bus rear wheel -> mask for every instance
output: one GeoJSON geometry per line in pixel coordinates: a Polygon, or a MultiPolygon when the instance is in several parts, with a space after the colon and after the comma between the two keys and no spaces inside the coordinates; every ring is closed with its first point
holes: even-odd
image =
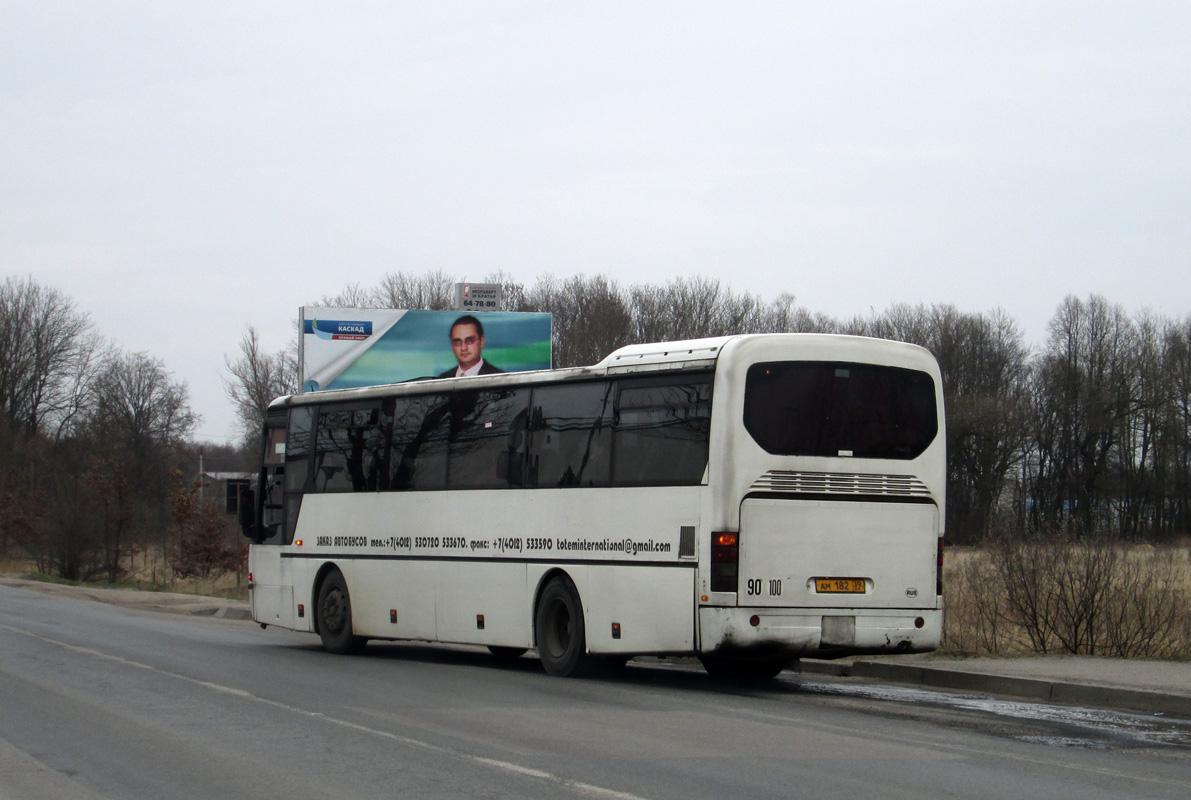
{"type": "Polygon", "coordinates": [[[329,652],[343,655],[359,653],[367,643],[367,638],[353,634],[353,626],[350,596],[344,577],[336,570],[327,575],[320,587],[316,608],[316,620],[320,637],[324,646],[329,652]]]}
{"type": "Polygon", "coordinates": [[[582,606],[576,589],[572,581],[563,575],[551,580],[543,590],[538,602],[535,617],[535,627],[539,657],[547,673],[559,677],[581,677],[595,672],[596,660],[586,652],[585,630],[582,606]]]}

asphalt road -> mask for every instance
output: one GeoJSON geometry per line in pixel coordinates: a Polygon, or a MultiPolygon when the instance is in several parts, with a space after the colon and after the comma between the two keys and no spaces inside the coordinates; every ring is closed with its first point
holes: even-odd
{"type": "Polygon", "coordinates": [[[42,798],[455,798],[725,798],[1122,797],[1191,797],[1191,747],[1183,736],[1130,737],[1075,713],[1041,713],[1041,706],[1010,716],[974,703],[950,703],[923,692],[908,698],[892,688],[793,674],[765,687],[724,687],[694,668],[661,664],[631,665],[616,679],[579,681],[549,678],[531,656],[503,663],[481,650],[413,645],[372,645],[359,657],[335,657],[321,651],[314,636],[291,634],[239,621],[157,614],[0,586],[0,799],[42,798]]]}

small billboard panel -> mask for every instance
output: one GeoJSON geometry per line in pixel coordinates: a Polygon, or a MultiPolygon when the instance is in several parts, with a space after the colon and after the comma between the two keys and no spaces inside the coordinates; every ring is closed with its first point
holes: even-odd
{"type": "Polygon", "coordinates": [[[456,310],[473,312],[478,311],[490,311],[499,307],[502,301],[503,291],[503,284],[475,283],[456,283],[454,289],[454,306],[456,310]]]}
{"type": "MultiPolygon", "coordinates": [[[[452,324],[462,315],[457,311],[441,311],[304,307],[299,310],[300,337],[299,366],[303,391],[353,388],[442,376],[458,366],[450,341],[452,324]]],[[[547,313],[489,312],[474,314],[483,327],[484,339],[483,360],[505,372],[546,369],[551,367],[551,315],[547,313]]]]}

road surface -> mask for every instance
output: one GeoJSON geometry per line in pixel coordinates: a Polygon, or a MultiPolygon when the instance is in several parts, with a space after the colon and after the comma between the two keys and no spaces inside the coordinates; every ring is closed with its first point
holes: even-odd
{"type": "Polygon", "coordinates": [[[151,613],[0,586],[0,799],[211,798],[617,798],[621,799],[762,798],[1181,798],[1191,797],[1191,729],[1181,721],[1041,706],[787,673],[771,685],[747,687],[718,685],[697,668],[658,662],[634,663],[613,680],[550,679],[532,656],[501,662],[483,650],[412,644],[371,644],[361,657],[336,657],[322,651],[316,638],[235,621],[151,613]]]}

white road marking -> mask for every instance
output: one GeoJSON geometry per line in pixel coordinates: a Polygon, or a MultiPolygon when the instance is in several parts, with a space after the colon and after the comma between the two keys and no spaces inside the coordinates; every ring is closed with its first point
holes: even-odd
{"type": "Polygon", "coordinates": [[[509,762],[488,758],[354,723],[258,696],[244,690],[195,678],[90,648],[71,644],[0,623],[0,629],[25,636],[76,653],[148,671],[199,686],[214,691],[253,701],[295,714],[318,717],[329,723],[361,733],[463,760],[509,774],[545,781],[586,796],[616,800],[648,800],[637,795],[566,778],[553,773],[509,762]]]}

